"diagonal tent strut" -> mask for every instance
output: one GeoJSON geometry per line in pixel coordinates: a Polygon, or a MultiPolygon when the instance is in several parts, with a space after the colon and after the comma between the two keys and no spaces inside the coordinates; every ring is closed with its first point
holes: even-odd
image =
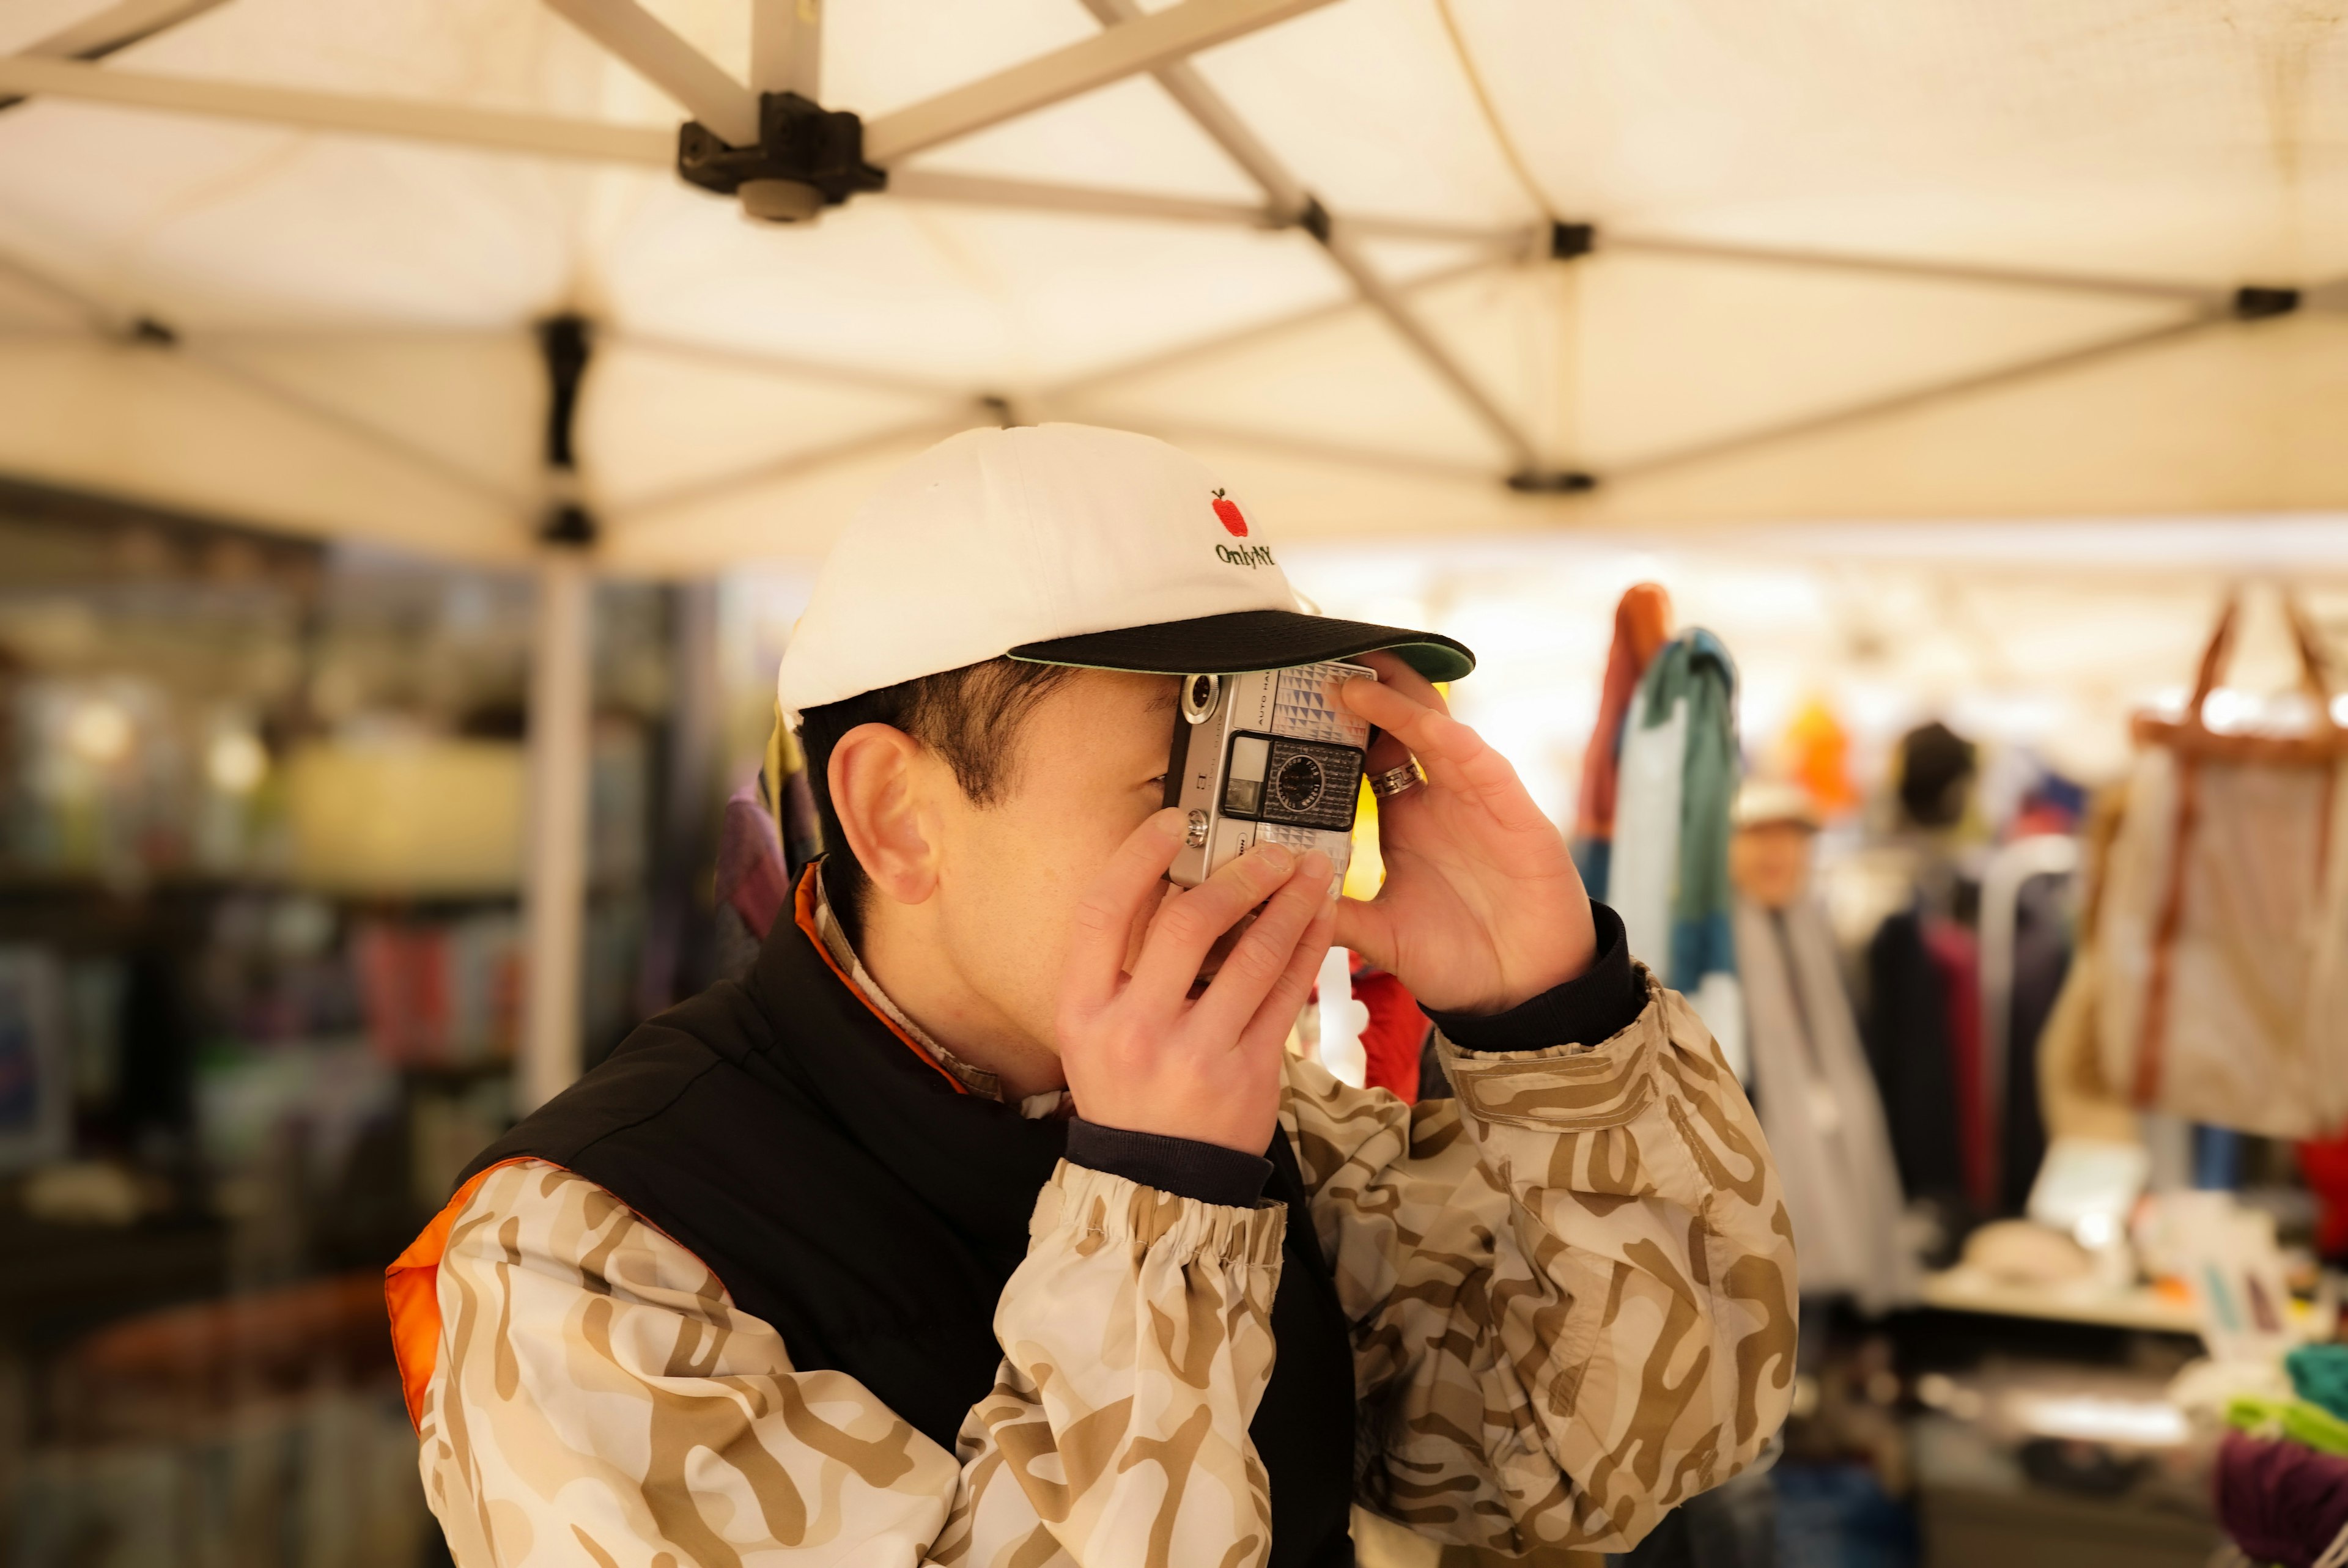
{"type": "Polygon", "coordinates": [[[176,362],[294,413],[311,424],[355,441],[400,464],[505,510],[520,513],[522,499],[505,487],[448,457],[225,356],[189,343],[178,331],[149,315],[120,309],[8,254],[0,251],[0,276],[11,277],[46,294],[77,312],[94,336],[144,349],[170,353],[176,362]]]}
{"type": "Polygon", "coordinates": [[[811,449],[786,454],[705,479],[689,481],[614,509],[610,515],[615,525],[641,529],[644,518],[688,506],[716,500],[821,468],[829,464],[904,443],[936,440],[980,425],[999,424],[1000,399],[970,399],[960,415],[944,411],[891,424],[811,449]]]}
{"type": "Polygon", "coordinates": [[[866,128],[865,156],[884,167],[904,157],[1057,103],[1318,8],[1332,0],[1183,0],[1163,10],[1144,15],[1138,6],[1103,33],[874,120],[866,128]]]}
{"type": "Polygon", "coordinates": [[[1861,401],[1833,409],[1626,461],[1608,468],[1603,477],[1611,483],[1687,466],[1766,446],[1807,437],[1990,391],[1999,390],[2184,340],[2240,318],[2233,309],[2196,310],[2180,319],[2078,346],[1861,401]]]}
{"type": "Polygon", "coordinates": [[[757,96],[633,0],[543,0],[548,6],[667,95],[723,139],[736,146],[754,145],[759,138],[759,107],[757,96]]]}
{"type": "Polygon", "coordinates": [[[1582,229],[1585,247],[1613,252],[1653,255],[1771,268],[1862,273],[1919,281],[2215,304],[2226,297],[2225,289],[2161,281],[1806,250],[1797,251],[1619,231],[1592,226],[1560,225],[1562,229],[1582,229]]]}
{"type": "MultiPolygon", "coordinates": [[[[224,0],[117,0],[116,4],[43,38],[20,52],[30,57],[88,62],[95,62],[218,6],[224,0]]],[[[22,96],[0,96],[0,111],[24,101],[22,96]]]]}
{"type": "MultiPolygon", "coordinates": [[[[2161,344],[2229,323],[2289,313],[2271,291],[2245,290],[2219,306],[2195,311],[2181,320],[1784,422],[1628,461],[1602,472],[1608,482],[1636,477],[2012,385],[2161,344]]],[[[983,412],[954,414],[943,407],[936,416],[917,418],[810,452],[788,454],[628,503],[613,513],[614,522],[630,528],[663,511],[718,498],[818,468],[834,457],[850,456],[927,432],[942,435],[983,422],[983,412]]],[[[1118,383],[1213,356],[1365,308],[1360,299],[1348,297],[1087,373],[1039,391],[1027,405],[1039,418],[1062,412],[1083,418],[1088,401],[1118,383]]],[[[1490,479],[1489,471],[1466,464],[1363,449],[1284,435],[1237,430],[1197,421],[1144,417],[1151,431],[1172,440],[1189,436],[1256,447],[1316,461],[1337,462],[1456,480],[1490,479]]],[[[1001,400],[932,383],[874,382],[860,370],[677,341],[623,336],[616,339],[642,348],[714,360],[797,377],[835,378],[895,391],[934,395],[952,407],[985,411],[1001,400]]],[[[1498,259],[1486,258],[1428,272],[1398,287],[1405,293],[1435,288],[1488,269],[1498,259]]],[[[2348,277],[2315,289],[2348,296],[2348,277]]],[[[1134,424],[1130,414],[1112,413],[1120,423],[1134,424]]]]}
{"type": "MultiPolygon", "coordinates": [[[[1136,8],[1121,26],[885,115],[862,127],[862,157],[883,167],[910,155],[1057,103],[1331,3],[1327,0],[1184,0],[1149,15],[1136,8]]],[[[760,142],[760,95],[738,82],[633,0],[546,0],[546,4],[694,113],[707,128],[733,148],[750,148],[760,142]]],[[[754,13],[753,67],[788,81],[813,80],[814,36],[778,25],[763,0],[754,13]]]]}
{"type": "MultiPolygon", "coordinates": [[[[1350,235],[1334,227],[1323,208],[1236,114],[1186,58],[1158,64],[1152,74],[1175,102],[1262,189],[1274,209],[1311,232],[1364,302],[1381,316],[1507,452],[1520,479],[1545,474],[1547,466],[1531,435],[1494,400],[1461,362],[1421,322],[1367,262],[1350,235]]],[[[1083,0],[1088,9],[1111,35],[1133,26],[1143,14],[1137,0],[1083,0]]]]}
{"type": "MultiPolygon", "coordinates": [[[[934,415],[920,416],[877,433],[860,434],[817,451],[787,454],[627,503],[611,512],[614,521],[624,524],[660,512],[719,498],[815,468],[834,457],[851,456],[927,431],[942,436],[994,419],[1011,402],[1003,396],[894,378],[880,383],[860,371],[768,354],[630,334],[615,334],[613,341],[641,349],[702,358],[792,377],[829,378],[886,390],[933,395],[944,405],[934,415]]],[[[1329,320],[1363,307],[1359,299],[1347,297],[1097,370],[1042,390],[1031,401],[1039,414],[1068,405],[1112,383],[1178,365],[1329,320]]],[[[1405,292],[1431,288],[1488,270],[1495,261],[1488,257],[1425,274],[1402,286],[1405,292]]],[[[1248,437],[1256,446],[1297,449],[1297,444],[1267,435],[1248,437]]],[[[1326,457],[1328,449],[1316,449],[1307,455],[1326,457]]],[[[1403,466],[1423,469],[1426,465],[1413,461],[1403,466]]]]}

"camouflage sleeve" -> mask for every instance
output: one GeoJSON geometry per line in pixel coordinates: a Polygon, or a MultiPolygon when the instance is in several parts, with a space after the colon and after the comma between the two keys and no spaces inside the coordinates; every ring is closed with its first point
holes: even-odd
{"type": "Polygon", "coordinates": [[[1354,1329],[1363,1419],[1363,1502],[1430,1537],[1517,1554],[1542,1546],[1619,1551],[1642,1539],[1668,1509],[1750,1464],[1782,1421],[1790,1400],[1797,1308],[1792,1235],[1763,1134],[1741,1090],[1688,1004],[1643,973],[1650,1001],[1628,1030],[1599,1044],[1495,1054],[1439,1048],[1459,1098],[1406,1106],[1389,1094],[1349,1089],[1307,1061],[1292,1066],[1282,1116],[1303,1166],[1315,1228],[1354,1329]]]}
{"type": "Polygon", "coordinates": [[[775,1329],[736,1307],[705,1266],[597,1185],[550,1164],[526,1162],[493,1172],[457,1218],[439,1267],[442,1341],[419,1424],[424,1487],[459,1568],[537,1564],[947,1564],[963,1568],[1156,1563],[1262,1563],[1269,1542],[1268,1486],[1245,1435],[1273,1360],[1270,1321],[1286,1211],[1214,1208],[1064,1163],[1037,1203],[1028,1256],[1004,1293],[995,1325],[1006,1352],[993,1389],[972,1411],[951,1454],[914,1430],[845,1373],[796,1370],[775,1329]]]}

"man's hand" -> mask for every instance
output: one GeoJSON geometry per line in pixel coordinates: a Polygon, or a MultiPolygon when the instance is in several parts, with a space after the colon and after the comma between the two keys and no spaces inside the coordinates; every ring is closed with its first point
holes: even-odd
{"type": "Polygon", "coordinates": [[[1395,975],[1422,1004],[1440,1011],[1489,1013],[1506,1010],[1582,973],[1593,959],[1595,938],[1589,900],[1562,836],[1540,811],[1508,762],[1455,718],[1433,685],[1390,653],[1371,653],[1359,661],[1375,669],[1381,680],[1343,682],[1342,698],[1350,710],[1384,732],[1368,753],[1372,776],[1416,758],[1427,778],[1425,785],[1378,803],[1379,842],[1386,879],[1373,901],[1344,900],[1338,908],[1336,940],[1395,975]]]}
{"type": "Polygon", "coordinates": [[[1284,1040],[1308,994],[1333,933],[1332,863],[1317,851],[1299,858],[1279,845],[1260,846],[1219,870],[1199,887],[1171,894],[1160,879],[1182,843],[1184,814],[1171,808],[1156,814],[1124,843],[1077,908],[1056,1020],[1063,1066],[1079,1113],[1099,1125],[1204,1142],[1258,1155],[1269,1146],[1276,1123],[1284,1040]],[[1189,994],[1216,942],[1261,904],[1262,908],[1200,997],[1189,994]],[[1148,925],[1128,973],[1126,961],[1144,919],[1148,925]]]}

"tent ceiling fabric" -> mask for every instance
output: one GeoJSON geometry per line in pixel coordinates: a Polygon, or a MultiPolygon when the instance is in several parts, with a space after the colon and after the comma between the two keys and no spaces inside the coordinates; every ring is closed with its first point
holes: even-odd
{"type": "MultiPolygon", "coordinates": [[[[1943,0],[1900,9],[1671,0],[1639,7],[1451,0],[1451,21],[1529,184],[1513,169],[1436,0],[1342,0],[1195,56],[1192,68],[1309,192],[1545,465],[1599,477],[1586,496],[1512,493],[1510,447],[1299,229],[1021,210],[893,194],[860,197],[809,227],[765,227],[661,169],[439,146],[40,97],[0,112],[0,473],[252,521],[494,559],[528,554],[545,503],[536,322],[572,310],[596,323],[581,418],[582,478],[613,569],[676,571],[819,550],[887,466],[954,428],[1000,418],[1082,418],[1159,432],[1200,453],[1290,536],[1352,537],[1577,524],[1643,527],[1753,518],[2043,516],[2348,507],[2348,53],[2337,11],[2279,0],[1943,0]],[[1908,275],[1673,251],[1666,242],[1910,261],[1908,275]],[[2241,321],[2228,304],[2242,284],[2307,290],[2296,313],[2241,321]],[[1550,260],[1551,218],[1598,225],[1594,255],[1550,260]],[[1384,217],[1457,230],[1416,239],[1347,220],[1384,217]],[[2048,275],[2029,282],[1954,275],[1964,268],[2048,275]],[[2067,274],[2142,287],[2057,287],[2067,274]]],[[[448,103],[673,130],[683,111],[535,0],[228,0],[110,57],[102,69],[448,103]]],[[[1138,76],[919,154],[900,168],[1263,206],[1264,193],[1155,80],[1138,76]]],[[[823,102],[870,118],[1100,33],[1079,0],[830,0],[824,15],[823,102]]],[[[739,78],[750,63],[746,0],[657,0],[660,18],[739,78]]],[[[101,11],[91,0],[22,0],[0,23],[4,56],[101,11]]]]}

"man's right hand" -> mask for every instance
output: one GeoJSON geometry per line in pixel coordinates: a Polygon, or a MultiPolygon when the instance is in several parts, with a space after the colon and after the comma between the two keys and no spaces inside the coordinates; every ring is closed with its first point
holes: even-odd
{"type": "Polygon", "coordinates": [[[1169,895],[1162,877],[1181,845],[1186,818],[1171,808],[1154,814],[1121,845],[1077,907],[1057,1010],[1058,1042],[1067,1082],[1080,1115],[1097,1125],[1210,1143],[1256,1155],[1266,1151],[1276,1127],[1284,1040],[1313,983],[1334,926],[1331,861],[1318,851],[1298,857],[1280,845],[1261,845],[1225,866],[1198,887],[1169,895]],[[1189,994],[1217,941],[1261,905],[1262,912],[1233,947],[1202,995],[1189,994]],[[1148,924],[1128,971],[1134,932],[1148,924]]]}

